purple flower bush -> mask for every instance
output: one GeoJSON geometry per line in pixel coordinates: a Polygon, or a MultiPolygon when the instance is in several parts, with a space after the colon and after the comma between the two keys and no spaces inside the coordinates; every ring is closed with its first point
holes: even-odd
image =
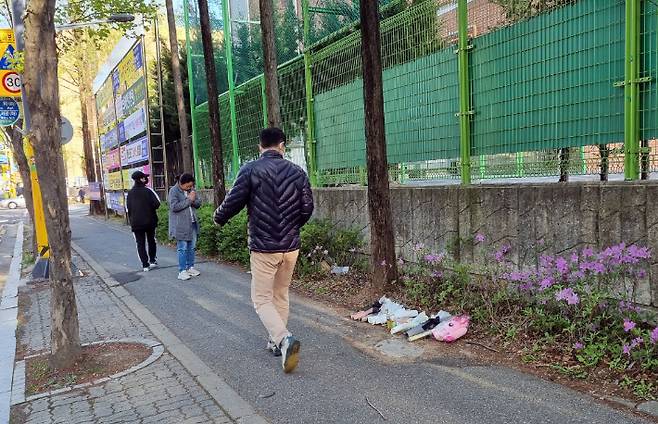
{"type": "MultiPolygon", "coordinates": [[[[413,251],[415,257],[405,261],[404,275],[402,280],[411,299],[423,307],[462,310],[472,315],[474,324],[485,331],[506,338],[523,332],[531,340],[544,345],[545,352],[558,350],[572,354],[571,358],[582,368],[581,376],[586,376],[590,370],[604,365],[621,373],[624,378],[637,378],[638,383],[648,375],[654,380],[658,379],[658,329],[655,325],[656,317],[633,303],[637,281],[647,277],[651,254],[649,248],[622,243],[598,251],[590,247],[562,255],[540,255],[535,266],[520,270],[512,261],[513,247],[509,244],[499,244],[494,248],[487,246],[487,236],[478,232],[473,239],[474,245],[489,252],[487,264],[467,266],[454,260],[447,254],[428,251],[423,244],[415,245],[413,251]]],[[[657,388],[652,386],[650,393],[643,392],[642,396],[658,396],[657,388]]]]}

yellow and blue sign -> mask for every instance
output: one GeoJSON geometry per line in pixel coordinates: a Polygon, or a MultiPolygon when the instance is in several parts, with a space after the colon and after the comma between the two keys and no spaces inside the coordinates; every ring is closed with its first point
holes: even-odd
{"type": "Polygon", "coordinates": [[[15,37],[12,29],[0,29],[0,52],[2,55],[0,58],[0,97],[21,97],[21,77],[13,68],[13,62],[15,51],[15,37]]]}

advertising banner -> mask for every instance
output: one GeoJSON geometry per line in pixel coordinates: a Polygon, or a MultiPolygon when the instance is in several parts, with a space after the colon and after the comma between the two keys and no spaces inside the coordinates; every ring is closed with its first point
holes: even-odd
{"type": "Polygon", "coordinates": [[[108,175],[108,186],[107,186],[109,190],[120,190],[123,188],[122,179],[122,173],[119,171],[115,172],[110,172],[108,175]]]}
{"type": "Polygon", "coordinates": [[[102,161],[105,169],[109,170],[113,170],[121,167],[120,158],[120,148],[115,149],[111,150],[104,154],[102,161]]]}
{"type": "MultiPolygon", "coordinates": [[[[145,165],[137,167],[133,168],[122,170],[123,176],[123,182],[125,190],[129,190],[134,186],[134,182],[131,177],[134,172],[140,171],[150,176],[150,165],[145,165]]],[[[148,186],[152,188],[152,181],[150,178],[148,186]]]]}
{"type": "Polygon", "coordinates": [[[100,139],[101,151],[105,151],[112,148],[117,146],[119,143],[117,135],[117,129],[113,127],[110,131],[105,134],[100,135],[100,139]]]}
{"type": "Polygon", "coordinates": [[[119,53],[112,55],[105,68],[102,79],[97,86],[96,99],[101,154],[104,187],[115,192],[106,194],[107,202],[110,208],[121,214],[125,212],[125,191],[133,187],[132,173],[138,170],[150,174],[150,154],[148,134],[148,122],[147,81],[145,77],[145,65],[142,42],[138,41],[128,50],[129,45],[122,39],[117,46],[119,53]],[[113,57],[121,58],[117,63],[113,57]]]}
{"type": "Polygon", "coordinates": [[[101,183],[97,182],[91,182],[88,186],[87,195],[88,193],[88,198],[93,201],[100,201],[101,199],[101,183]]]}
{"type": "Polygon", "coordinates": [[[143,101],[139,108],[125,119],[124,121],[119,123],[119,125],[122,129],[120,131],[120,141],[122,142],[144,133],[147,129],[147,122],[144,104],[143,101]]]}
{"type": "Polygon", "coordinates": [[[145,99],[146,91],[143,77],[141,77],[122,95],[117,100],[116,108],[117,112],[117,119],[121,120],[135,112],[138,108],[143,106],[142,104],[145,99]]]}
{"type": "Polygon", "coordinates": [[[125,214],[125,198],[123,192],[111,192],[107,194],[106,200],[109,208],[115,211],[120,214],[125,214]]]}
{"type": "Polygon", "coordinates": [[[147,138],[148,137],[144,136],[128,144],[121,147],[121,163],[123,167],[133,164],[146,161],[149,159],[148,142],[147,138]]]}

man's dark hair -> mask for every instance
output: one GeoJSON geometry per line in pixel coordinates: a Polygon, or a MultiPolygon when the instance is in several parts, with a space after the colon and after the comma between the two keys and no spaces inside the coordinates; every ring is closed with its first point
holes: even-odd
{"type": "Polygon", "coordinates": [[[188,173],[183,173],[179,178],[179,184],[186,184],[190,182],[195,182],[195,180],[194,176],[188,173]]]}
{"type": "Polygon", "coordinates": [[[261,131],[260,136],[260,144],[262,148],[269,148],[274,147],[281,143],[286,143],[286,136],[284,132],[280,129],[275,127],[270,127],[272,128],[267,128],[261,131]]]}

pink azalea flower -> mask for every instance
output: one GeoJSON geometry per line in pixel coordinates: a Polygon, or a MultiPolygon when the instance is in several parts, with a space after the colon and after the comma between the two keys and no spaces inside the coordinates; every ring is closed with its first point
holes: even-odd
{"type": "Polygon", "coordinates": [[[558,271],[562,275],[566,275],[569,270],[569,268],[567,260],[561,257],[559,257],[556,261],[556,267],[558,271]]]}
{"type": "Polygon", "coordinates": [[[632,349],[630,345],[626,344],[624,345],[623,346],[623,353],[627,355],[630,355],[631,349],[632,349]]]}
{"type": "Polygon", "coordinates": [[[623,327],[625,332],[629,332],[630,331],[636,327],[636,323],[628,319],[624,319],[623,327]]]}
{"type": "Polygon", "coordinates": [[[636,338],[632,340],[631,344],[631,348],[635,348],[636,347],[643,343],[644,341],[642,337],[636,337],[636,338]]]}
{"type": "Polygon", "coordinates": [[[561,290],[555,294],[555,298],[557,301],[564,300],[566,301],[568,305],[575,305],[579,304],[580,300],[578,294],[574,292],[572,288],[566,288],[561,290]]]}

